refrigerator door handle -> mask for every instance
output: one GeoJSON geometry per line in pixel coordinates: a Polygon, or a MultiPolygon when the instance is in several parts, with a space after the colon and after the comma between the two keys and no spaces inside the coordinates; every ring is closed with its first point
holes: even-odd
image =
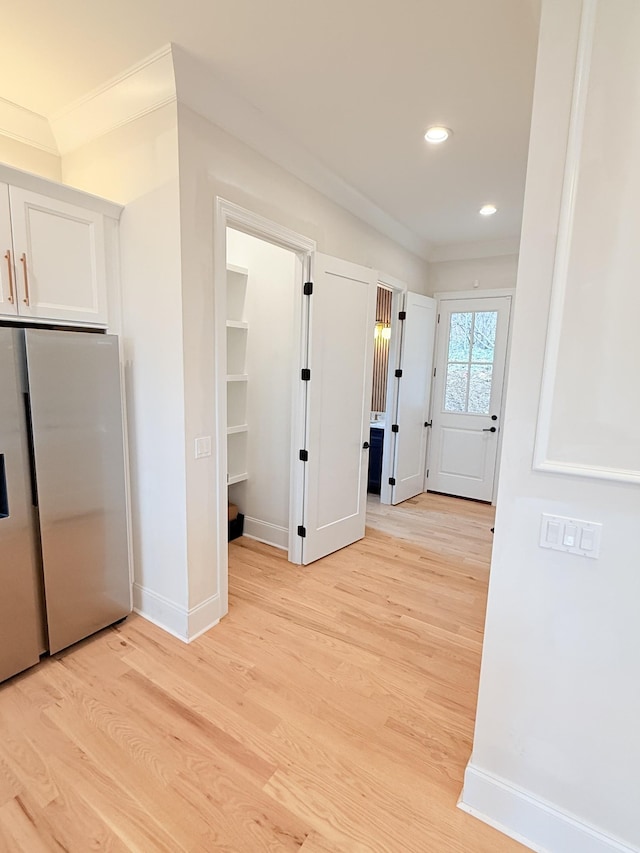
{"type": "Polygon", "coordinates": [[[28,392],[23,392],[23,397],[27,438],[27,451],[29,459],[29,467],[32,505],[38,508],[38,496],[36,472],[36,465],[32,424],[30,399],[28,392]]]}
{"type": "Polygon", "coordinates": [[[6,477],[5,459],[4,454],[0,454],[0,519],[9,517],[9,508],[8,493],[6,477]]]}

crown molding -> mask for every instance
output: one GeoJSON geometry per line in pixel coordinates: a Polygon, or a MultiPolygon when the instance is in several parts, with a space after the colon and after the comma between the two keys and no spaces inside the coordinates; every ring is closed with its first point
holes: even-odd
{"type": "Polygon", "coordinates": [[[466,260],[519,254],[520,236],[513,237],[494,240],[460,243],[437,245],[432,248],[428,260],[432,263],[459,260],[466,260]]]}
{"type": "Polygon", "coordinates": [[[429,259],[431,245],[385,211],[323,163],[252,104],[231,91],[226,81],[218,77],[202,62],[176,45],[169,44],[82,97],[48,119],[0,99],[0,133],[59,156],[67,154],[90,142],[163,106],[178,101],[252,148],[410,252],[425,260],[429,259]]]}
{"type": "Polygon", "coordinates": [[[426,260],[429,254],[430,244],[395,219],[325,165],[302,145],[293,139],[252,104],[231,91],[226,81],[219,78],[202,62],[176,45],[172,46],[178,103],[183,104],[295,176],[412,253],[426,260]]]}
{"type": "Polygon", "coordinates": [[[51,129],[56,140],[59,152],[63,155],[115,129],[131,122],[175,100],[176,92],[171,45],[167,45],[161,49],[71,104],[50,118],[51,129]]]}
{"type": "Polygon", "coordinates": [[[41,150],[58,157],[59,151],[50,124],[46,117],[31,111],[6,99],[0,98],[0,135],[41,150]]]}

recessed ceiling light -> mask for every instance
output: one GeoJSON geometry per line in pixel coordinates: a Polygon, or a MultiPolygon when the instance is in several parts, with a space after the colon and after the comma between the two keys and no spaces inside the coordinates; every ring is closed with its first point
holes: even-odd
{"type": "Polygon", "coordinates": [[[425,140],[433,144],[439,144],[447,140],[452,135],[452,131],[450,129],[443,126],[432,126],[425,132],[425,140]]]}
{"type": "Polygon", "coordinates": [[[484,216],[491,216],[497,212],[497,207],[492,204],[486,204],[480,208],[479,213],[484,216]]]}

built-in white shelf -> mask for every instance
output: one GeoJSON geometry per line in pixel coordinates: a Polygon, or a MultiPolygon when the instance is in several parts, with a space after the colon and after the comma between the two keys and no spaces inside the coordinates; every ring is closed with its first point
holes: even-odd
{"type": "Polygon", "coordinates": [[[229,426],[227,428],[227,435],[231,435],[236,434],[248,432],[248,424],[239,424],[241,425],[229,426]]]}
{"type": "Polygon", "coordinates": [[[248,473],[245,472],[231,476],[228,476],[227,483],[229,485],[234,485],[234,484],[248,480],[248,473]]]}
{"type": "MultiPolygon", "coordinates": [[[[231,487],[237,484],[241,484],[249,479],[247,446],[249,429],[247,422],[247,393],[249,377],[246,368],[249,323],[245,313],[249,270],[233,264],[227,264],[227,316],[226,321],[227,391],[227,485],[231,487]]],[[[240,485],[232,492],[233,497],[243,511],[242,503],[244,487],[240,485]]]]}

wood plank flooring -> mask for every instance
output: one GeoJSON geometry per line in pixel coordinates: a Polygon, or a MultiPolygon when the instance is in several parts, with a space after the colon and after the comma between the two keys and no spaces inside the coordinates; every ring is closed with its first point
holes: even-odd
{"type": "Polygon", "coordinates": [[[187,647],[136,615],[0,686],[0,851],[184,851],[357,853],[506,853],[524,848],[455,808],[471,747],[493,518],[492,508],[428,495],[392,509],[372,506],[366,539],[304,570],[288,564],[282,552],[243,538],[230,547],[230,613],[219,626],[187,647]]]}

